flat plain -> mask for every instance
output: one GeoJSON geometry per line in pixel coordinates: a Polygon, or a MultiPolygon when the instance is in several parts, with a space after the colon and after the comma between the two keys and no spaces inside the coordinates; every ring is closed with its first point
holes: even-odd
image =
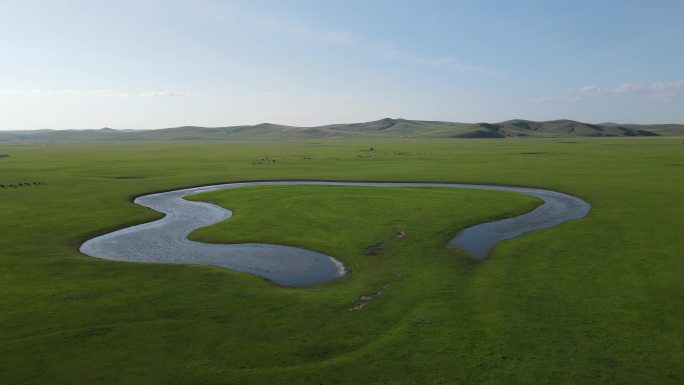
{"type": "Polygon", "coordinates": [[[278,384],[422,383],[537,384],[680,384],[684,382],[684,239],[681,235],[684,215],[684,146],[681,138],[459,139],[383,139],[272,141],[194,141],[0,145],[0,205],[0,384],[278,384]],[[493,191],[300,186],[260,187],[214,192],[193,197],[233,209],[233,219],[192,233],[191,239],[217,243],[260,242],[294,245],[326,253],[343,261],[352,272],[345,280],[309,288],[280,287],[257,277],[212,267],[122,263],[99,260],[78,253],[78,246],[87,239],[122,227],[159,218],[159,214],[131,203],[133,197],[156,191],[235,181],[291,179],[381,181],[427,181],[515,185],[557,190],[583,198],[593,205],[588,217],[501,243],[485,261],[478,263],[444,245],[463,227],[528,211],[539,202],[523,195],[493,191]]]}

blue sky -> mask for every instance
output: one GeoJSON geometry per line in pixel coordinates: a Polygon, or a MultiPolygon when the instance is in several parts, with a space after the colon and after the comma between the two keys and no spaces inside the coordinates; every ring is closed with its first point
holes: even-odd
{"type": "Polygon", "coordinates": [[[591,122],[684,123],[684,0],[633,1],[585,0],[449,1],[356,0],[336,1],[53,1],[0,1],[0,129],[160,128],[184,125],[220,126],[269,122],[298,125],[313,125],[374,120],[386,117],[473,122],[521,118],[539,120],[565,118],[591,122]]]}

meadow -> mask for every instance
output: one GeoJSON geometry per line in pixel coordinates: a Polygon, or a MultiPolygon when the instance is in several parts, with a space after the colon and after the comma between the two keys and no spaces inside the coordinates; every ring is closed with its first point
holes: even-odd
{"type": "Polygon", "coordinates": [[[684,203],[684,144],[676,138],[468,139],[380,139],[275,141],[199,141],[0,145],[0,197],[0,384],[415,384],[684,384],[684,203]],[[588,217],[501,243],[484,262],[475,262],[459,251],[446,249],[446,242],[465,226],[528,211],[540,202],[524,195],[495,191],[302,186],[255,187],[195,195],[192,199],[214,202],[235,211],[233,219],[192,233],[191,239],[209,242],[266,242],[300,246],[337,257],[352,270],[346,279],[312,288],[286,288],[254,276],[211,267],[111,262],[80,255],[77,247],[89,237],[160,217],[159,213],[132,204],[134,196],[184,187],[233,181],[289,179],[464,182],[537,187],[565,192],[585,199],[594,206],[588,217]]]}

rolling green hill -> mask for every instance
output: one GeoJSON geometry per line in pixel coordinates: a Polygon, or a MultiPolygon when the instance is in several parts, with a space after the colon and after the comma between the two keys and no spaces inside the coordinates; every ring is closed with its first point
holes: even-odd
{"type": "Polygon", "coordinates": [[[433,138],[493,138],[516,137],[606,137],[639,136],[684,136],[684,124],[641,125],[608,123],[592,124],[569,120],[535,121],[517,119],[496,123],[466,123],[397,119],[384,118],[380,120],[362,123],[336,124],[313,127],[298,127],[266,123],[250,126],[208,127],[186,126],[154,130],[118,130],[107,128],[96,130],[66,130],[0,131],[0,142],[23,142],[38,143],[61,142],[176,140],[274,139],[315,139],[338,138],[410,138],[414,137],[433,138]]]}

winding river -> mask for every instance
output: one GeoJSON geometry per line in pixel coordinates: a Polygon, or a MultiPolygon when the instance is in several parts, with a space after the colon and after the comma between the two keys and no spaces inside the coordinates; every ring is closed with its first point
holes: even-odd
{"type": "Polygon", "coordinates": [[[334,281],[344,276],[346,272],[344,265],[332,257],[310,250],[288,246],[258,243],[232,244],[209,244],[188,240],[187,236],[193,231],[230,218],[233,213],[229,210],[210,203],[188,201],[182,198],[188,195],[211,191],[252,186],[301,185],[346,186],[392,188],[418,187],[425,188],[458,188],[506,191],[520,193],[540,198],[544,202],[531,211],[519,216],[476,225],[465,229],[448,243],[448,247],[461,249],[475,258],[484,259],[492,247],[502,241],[536,230],[556,226],[566,221],[586,216],[590,210],[590,204],[579,198],[554,191],[532,188],[486,185],[443,183],[401,182],[339,182],[317,181],[269,181],[232,183],[190,188],[141,196],[133,202],[165,214],[164,218],[152,222],[136,225],[93,238],[82,244],[80,251],[89,256],[110,260],[134,262],[191,264],[211,265],[256,275],[281,285],[294,286],[309,286],[334,281]]]}

